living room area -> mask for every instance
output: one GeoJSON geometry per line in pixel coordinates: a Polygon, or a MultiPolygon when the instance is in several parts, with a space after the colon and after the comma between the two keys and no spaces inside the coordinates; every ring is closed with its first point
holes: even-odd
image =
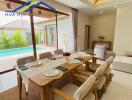
{"type": "MultiPolygon", "coordinates": [[[[73,77],[70,76],[64,80],[63,80],[63,76],[65,76],[65,72],[60,74],[61,75],[54,79],[54,77],[50,78],[45,77],[43,72],[46,68],[49,69],[53,67],[61,66],[64,62],[68,62],[68,70],[71,70],[69,66],[71,63],[77,65],[78,62],[73,63],[74,60],[81,56],[94,57],[88,61],[83,60],[82,67],[91,66],[95,65],[96,70],[90,72],[85,69],[87,73],[81,72],[78,76],[82,74],[81,78],[86,79],[86,76],[95,74],[97,70],[98,72],[97,66],[101,66],[111,58],[112,60],[109,66],[109,72],[108,78],[104,79],[102,83],[101,91],[99,91],[100,98],[88,99],[86,100],[131,100],[132,96],[132,59],[132,20],[131,22],[132,14],[132,0],[37,0],[43,2],[53,7],[57,10],[57,13],[48,9],[43,6],[39,6],[35,9],[37,16],[34,16],[34,23],[32,23],[32,13],[28,18],[29,23],[24,25],[24,20],[20,21],[22,25],[22,29],[31,28],[33,24],[35,29],[31,29],[30,33],[26,39],[30,39],[30,45],[21,48],[12,49],[12,51],[15,51],[15,58],[7,57],[11,59],[5,60],[3,56],[0,56],[0,66],[4,71],[0,69],[0,100],[20,100],[20,93],[23,100],[54,100],[53,98],[47,99],[40,96],[44,94],[43,90],[39,89],[42,85],[49,82],[50,86],[44,90],[50,89],[52,83],[62,85],[64,83],[69,79],[73,77]],[[39,62],[38,66],[30,69],[26,74],[18,69],[18,60],[30,56],[36,57],[33,63],[36,61],[39,62]],[[25,48],[26,47],[26,51],[32,49],[27,53],[21,52],[21,54],[16,52],[25,48]],[[50,53],[48,57],[42,57],[43,59],[40,58],[42,53],[50,53]],[[25,79],[29,87],[28,93],[24,84],[25,79]],[[37,43],[37,37],[41,35],[39,43],[37,43]],[[56,50],[60,52],[59,56],[55,54],[56,50]],[[28,80],[22,77],[28,75],[29,75],[28,80]],[[43,76],[38,77],[41,71],[43,76]],[[37,84],[36,86],[37,81],[40,85],[38,89],[37,84]],[[39,18],[39,22],[35,17],[43,17],[39,18]],[[19,89],[19,85],[23,85],[21,89],[19,89]],[[64,56],[68,53],[71,56],[64,56]],[[63,82],[59,84],[59,80],[63,81],[63,82]],[[10,68],[8,66],[12,67],[9,70],[4,70],[10,68]],[[33,70],[32,75],[29,71],[33,70]],[[22,80],[21,84],[19,83],[20,79],[22,80]],[[35,76],[34,80],[31,80],[34,78],[31,76],[35,76]],[[79,55],[76,58],[75,55],[79,55]],[[33,30],[36,32],[34,34],[33,30]],[[34,84],[29,84],[31,82],[34,84]],[[8,65],[7,67],[3,66],[8,65]],[[35,35],[33,38],[33,34],[35,35]],[[73,58],[72,60],[69,58],[73,58]],[[38,33],[39,35],[35,34],[38,33]],[[109,82],[106,81],[109,80],[109,82]]],[[[27,0],[18,0],[18,3],[13,0],[8,0],[3,7],[8,8],[12,7],[12,3],[19,5],[29,1],[27,0]]],[[[65,88],[67,93],[71,94],[72,90],[76,90],[73,85],[65,88]]],[[[33,62],[26,61],[23,65],[27,66],[29,64],[33,62]]],[[[9,25],[12,27],[18,27],[19,22],[15,25],[13,24],[9,25]]],[[[68,75],[72,75],[74,71],[73,70],[70,72],[68,71],[68,75]]],[[[64,97],[68,100],[73,100],[68,97],[64,97]]],[[[64,99],[56,99],[54,95],[55,100],[66,100],[64,99]]],[[[79,81],[74,80],[78,84],[80,84],[79,81]]],[[[10,55],[5,52],[5,55],[9,56],[10,55]]],[[[58,94],[63,95],[63,94],[57,91],[58,94]]],[[[0,10],[4,9],[1,5],[0,10]]],[[[5,2],[4,0],[0,0],[0,2],[5,2]]],[[[53,74],[51,69],[49,73],[53,74]]],[[[106,73],[102,75],[107,77],[106,73]]],[[[98,96],[98,87],[97,89],[97,98],[98,96]]],[[[84,100],[82,99],[74,99],[77,100],[84,100]]],[[[4,48],[1,52],[2,51],[6,51],[4,48]]],[[[53,90],[51,89],[48,94],[53,90]]],[[[66,70],[65,68],[60,70],[66,70]]],[[[1,20],[0,24],[3,22],[1,20]]],[[[4,27],[5,29],[8,27],[4,27]]],[[[78,68],[75,72],[77,72],[78,68]]],[[[77,75],[76,73],[73,75],[77,75]]],[[[91,83],[90,81],[87,83],[91,83]]],[[[16,28],[13,29],[17,30],[16,28]]]]}

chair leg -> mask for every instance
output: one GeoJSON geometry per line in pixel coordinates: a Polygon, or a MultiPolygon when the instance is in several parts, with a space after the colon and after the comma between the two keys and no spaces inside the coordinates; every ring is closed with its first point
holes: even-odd
{"type": "Polygon", "coordinates": [[[27,95],[28,95],[28,92],[24,93],[27,95]]]}
{"type": "Polygon", "coordinates": [[[112,73],[109,74],[110,81],[112,81],[112,78],[114,74],[112,73]]]}
{"type": "Polygon", "coordinates": [[[107,84],[111,83],[109,82],[112,81],[113,74],[111,72],[107,77],[107,84]]]}
{"type": "Polygon", "coordinates": [[[22,98],[22,79],[20,75],[20,74],[17,73],[18,83],[19,95],[19,99],[21,100],[22,98]]]}

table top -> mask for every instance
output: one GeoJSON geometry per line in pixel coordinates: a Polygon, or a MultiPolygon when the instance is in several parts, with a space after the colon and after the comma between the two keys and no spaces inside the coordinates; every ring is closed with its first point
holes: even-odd
{"type": "MultiPolygon", "coordinates": [[[[40,87],[45,86],[49,84],[55,80],[56,79],[49,78],[45,78],[43,75],[43,71],[51,68],[56,68],[58,66],[62,66],[66,68],[68,68],[68,70],[62,73],[64,74],[62,76],[67,73],[72,71],[73,70],[77,68],[84,63],[83,62],[83,61],[78,62],[80,63],[68,63],[68,61],[65,57],[60,59],[54,60],[48,60],[50,59],[40,60],[41,61],[44,63],[42,65],[35,68],[34,67],[26,71],[21,71],[18,67],[17,69],[19,73],[27,78],[32,82],[36,84],[36,85],[40,87]]],[[[94,57],[93,55],[83,54],[82,58],[89,60],[93,58],[94,57]]],[[[71,57],[72,59],[78,57],[79,54],[72,54],[69,58],[71,57]]]]}
{"type": "MultiPolygon", "coordinates": [[[[45,86],[49,84],[50,83],[56,79],[48,78],[50,79],[43,78],[45,77],[41,74],[37,74],[39,75],[36,75],[30,78],[30,80],[39,86],[45,86]]],[[[75,69],[81,65],[82,65],[82,62],[77,64],[73,64],[65,63],[60,66],[62,66],[68,68],[68,70],[64,72],[63,71],[63,75],[75,69]]],[[[60,78],[61,78],[61,77],[60,76],[60,78]]]]}

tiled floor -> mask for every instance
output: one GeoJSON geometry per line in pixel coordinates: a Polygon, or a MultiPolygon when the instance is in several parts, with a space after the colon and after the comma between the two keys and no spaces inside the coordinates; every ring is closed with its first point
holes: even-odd
{"type": "Polygon", "coordinates": [[[112,81],[109,86],[106,93],[104,94],[102,100],[132,100],[132,74],[122,72],[113,70],[112,72],[114,73],[114,77],[113,77],[112,81]]]}
{"type": "Polygon", "coordinates": [[[17,78],[16,73],[17,75],[16,71],[11,71],[11,72],[4,74],[0,75],[0,93],[10,89],[17,86],[17,78]]]}
{"type": "MultiPolygon", "coordinates": [[[[113,70],[114,76],[112,81],[107,89],[107,92],[103,95],[102,100],[132,100],[132,74],[130,74],[118,71],[113,70]]],[[[1,92],[5,90],[10,89],[10,90],[7,91],[3,93],[0,93],[0,100],[19,100],[18,97],[18,93],[17,89],[18,88],[9,89],[11,88],[17,85],[16,78],[16,72],[14,71],[4,75],[0,75],[0,90],[1,92]],[[8,98],[7,96],[8,94],[8,98]]],[[[38,96],[32,97],[34,96],[33,92],[29,97],[25,97],[24,100],[37,100],[39,99],[34,99],[35,98],[39,98],[38,96]],[[33,99],[30,99],[31,98],[33,97],[33,99]]],[[[36,93],[35,94],[36,96],[36,93]]]]}

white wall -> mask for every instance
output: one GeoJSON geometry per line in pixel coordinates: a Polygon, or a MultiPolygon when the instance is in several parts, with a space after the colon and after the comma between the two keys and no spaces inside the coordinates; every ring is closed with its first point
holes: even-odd
{"type": "Polygon", "coordinates": [[[126,4],[119,6],[119,8],[117,10],[116,27],[115,32],[114,46],[114,50],[117,55],[125,55],[128,50],[132,50],[132,3],[128,3],[130,4],[126,4]]]}
{"type": "Polygon", "coordinates": [[[78,14],[78,36],[77,43],[78,49],[84,50],[84,46],[85,36],[85,25],[90,25],[89,16],[79,11],[78,14]]]}
{"type": "MultiPolygon", "coordinates": [[[[99,15],[94,16],[90,17],[91,28],[90,37],[90,47],[92,47],[92,41],[99,40],[99,38],[98,38],[100,35],[105,37],[106,42],[107,41],[111,41],[112,43],[113,44],[114,40],[115,27],[116,17],[116,12],[114,11],[112,12],[110,12],[99,15]]],[[[112,44],[112,46],[113,49],[113,45],[112,44]]]]}

